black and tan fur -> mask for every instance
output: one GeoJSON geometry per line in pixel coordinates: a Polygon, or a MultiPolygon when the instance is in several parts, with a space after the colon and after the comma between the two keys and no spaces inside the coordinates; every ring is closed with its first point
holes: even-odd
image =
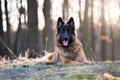
{"type": "Polygon", "coordinates": [[[51,53],[49,53],[41,58],[39,61],[41,62],[39,63],[57,63],[59,62],[66,65],[79,65],[80,63],[84,63],[91,64],[92,62],[87,60],[85,55],[83,47],[81,43],[77,38],[75,32],[74,18],[73,20],[72,16],[66,24],[65,24],[63,20],[59,17],[57,23],[57,31],[56,40],[56,44],[55,51],[51,53]],[[67,35],[68,37],[65,36],[66,41],[67,39],[67,43],[64,42],[63,44],[64,39],[63,41],[64,38],[64,32],[65,33],[65,35],[67,35]],[[63,28],[64,28],[63,32],[61,32],[63,28]],[[69,29],[70,27],[70,30],[66,30],[66,29],[69,29]],[[62,34],[63,36],[61,36],[62,34]],[[65,31],[66,31],[66,33],[65,32],[65,31]]]}

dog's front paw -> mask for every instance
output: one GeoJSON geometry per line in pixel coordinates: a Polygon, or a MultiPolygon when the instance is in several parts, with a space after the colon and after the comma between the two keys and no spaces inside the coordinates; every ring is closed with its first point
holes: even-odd
{"type": "Polygon", "coordinates": [[[93,64],[93,62],[91,61],[85,60],[87,61],[85,61],[82,63],[89,64],[93,64]]]}
{"type": "Polygon", "coordinates": [[[80,65],[80,62],[75,62],[74,65],[80,65]]]}

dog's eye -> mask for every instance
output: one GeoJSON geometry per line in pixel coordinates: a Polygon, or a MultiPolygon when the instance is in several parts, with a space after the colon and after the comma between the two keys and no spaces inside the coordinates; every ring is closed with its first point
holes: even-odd
{"type": "Polygon", "coordinates": [[[67,29],[67,33],[68,32],[71,30],[67,29]]]}

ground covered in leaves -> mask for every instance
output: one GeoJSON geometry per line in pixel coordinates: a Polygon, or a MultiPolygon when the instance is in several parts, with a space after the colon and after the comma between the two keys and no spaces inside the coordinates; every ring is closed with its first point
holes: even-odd
{"type": "Polygon", "coordinates": [[[84,65],[82,64],[78,66],[65,66],[61,65],[47,64],[41,64],[37,63],[37,59],[28,59],[22,58],[24,59],[18,59],[6,61],[7,60],[0,61],[0,80],[120,80],[120,62],[112,62],[108,61],[104,62],[96,62],[92,65],[88,65],[84,64],[84,65]]]}

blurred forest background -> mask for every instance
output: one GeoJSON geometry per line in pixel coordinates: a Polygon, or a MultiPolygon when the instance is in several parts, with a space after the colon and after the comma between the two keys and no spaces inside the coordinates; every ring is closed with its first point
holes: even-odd
{"type": "Polygon", "coordinates": [[[75,21],[75,24],[77,32],[77,36],[81,41],[84,47],[86,55],[91,58],[96,58],[94,59],[98,61],[109,60],[119,60],[120,58],[120,0],[0,0],[0,53],[1,57],[6,56],[4,55],[9,55],[7,51],[7,50],[12,53],[16,56],[18,56],[25,53],[25,51],[29,51],[29,57],[34,57],[39,54],[44,50],[50,51],[54,51],[55,43],[56,25],[58,17],[62,17],[66,22],[70,17],[73,17],[75,21]],[[3,48],[3,45],[8,48],[7,49],[3,48]]]}

